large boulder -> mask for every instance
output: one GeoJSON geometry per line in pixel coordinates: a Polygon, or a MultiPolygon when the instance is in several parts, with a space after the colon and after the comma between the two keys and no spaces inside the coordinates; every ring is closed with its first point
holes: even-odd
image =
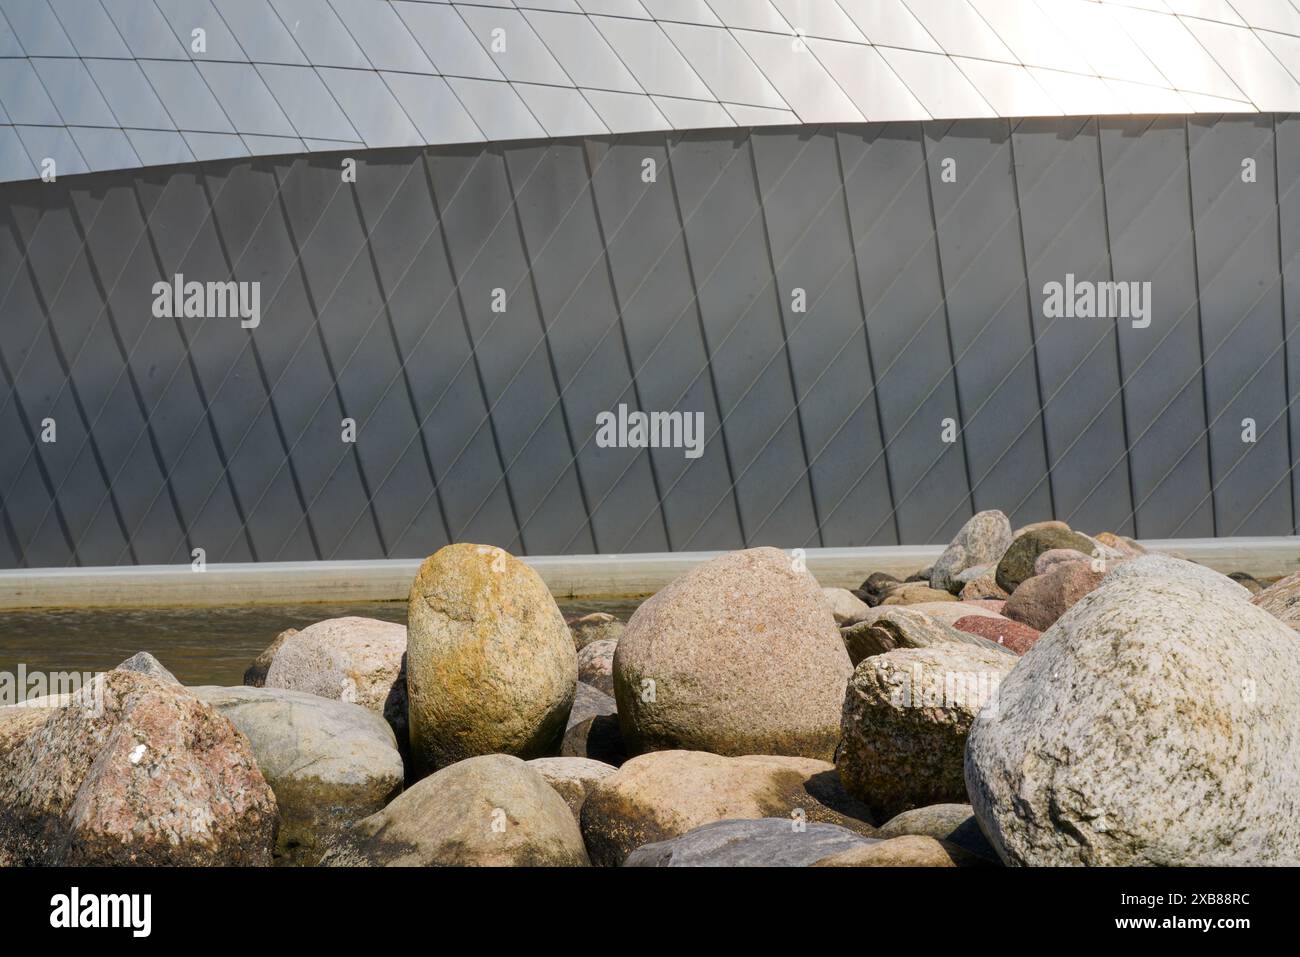
{"type": "Polygon", "coordinates": [[[1095,546],[1090,538],[1067,528],[1050,525],[1025,531],[1013,540],[999,562],[996,571],[996,582],[1006,592],[1013,593],[1022,582],[1034,575],[1035,563],[1042,553],[1056,549],[1072,549],[1091,556],[1095,546]]]}
{"type": "Polygon", "coordinates": [[[977,566],[996,564],[1012,542],[1012,530],[1007,516],[999,510],[988,510],[977,513],[965,523],[931,569],[930,586],[937,590],[953,592],[960,590],[959,574],[977,566]]]}
{"type": "Polygon", "coordinates": [[[721,820],[779,817],[794,823],[824,822],[836,824],[869,837],[873,831],[865,806],[846,795],[831,763],[810,759],[785,756],[726,757],[702,752],[668,751],[645,754],[628,760],[615,774],[598,781],[588,794],[581,813],[582,832],[594,864],[617,866],[637,847],[675,837],[699,826],[721,820]]]}
{"type": "Polygon", "coordinates": [[[255,760],[276,797],[282,819],[275,850],[277,863],[315,865],[326,846],[347,826],[378,811],[401,791],[405,771],[392,729],[384,719],[361,706],[284,689],[203,686],[190,691],[230,720],[249,740],[255,760]]]}
{"type": "Polygon", "coordinates": [[[997,708],[981,712],[970,731],[966,762],[968,792],[982,828],[1006,863],[1033,865],[1215,865],[1300,863],[1300,816],[1296,812],[1300,781],[1300,643],[1294,631],[1226,588],[1166,573],[1168,568],[1135,569],[1154,555],[1123,564],[1048,630],[1001,685],[997,708]]]}
{"type": "Polygon", "coordinates": [[[381,811],[347,829],[320,861],[326,866],[586,866],[588,862],[579,828],[567,804],[542,775],[515,756],[498,754],[473,757],[448,766],[415,784],[381,811]]]}
{"type": "Polygon", "coordinates": [[[801,827],[789,818],[762,818],[753,820],[726,820],[704,825],[677,837],[643,846],[632,852],[623,863],[624,867],[807,867],[824,858],[877,842],[836,824],[822,823],[805,824],[801,827]]]}
{"type": "Polygon", "coordinates": [[[835,761],[846,791],[860,799],[879,817],[890,817],[911,808],[946,802],[960,802],[965,796],[963,758],[968,730],[981,707],[996,708],[999,684],[1019,660],[1008,652],[952,643],[923,648],[900,649],[866,659],[856,669],[846,692],[843,713],[843,738],[835,761]]]}
{"type": "Polygon", "coordinates": [[[1158,553],[1145,555],[1115,565],[1107,574],[1103,582],[1108,584],[1133,578],[1142,581],[1154,581],[1163,580],[1179,582],[1199,589],[1208,596],[1213,595],[1230,601],[1249,600],[1251,596],[1248,590],[1227,576],[1204,566],[1185,560],[1158,553]]]}
{"type": "Polygon", "coordinates": [[[320,621],[296,632],[282,632],[264,679],[264,687],[296,691],[359,705],[385,718],[393,729],[399,743],[404,743],[407,735],[407,708],[405,674],[407,638],[406,628],[399,624],[362,617],[350,616],[320,621]]]}
{"type": "Polygon", "coordinates": [[[540,774],[547,782],[567,803],[576,821],[587,795],[597,782],[615,773],[617,769],[613,766],[598,761],[580,757],[545,757],[528,760],[526,764],[540,774]]]}
{"type": "MultiPolygon", "coordinates": [[[[1294,628],[1300,625],[1300,572],[1280,579],[1250,597],[1251,602],[1274,617],[1294,628]]],[[[1240,586],[1246,590],[1245,585],[1240,586]]]]}
{"type": "Polygon", "coordinates": [[[763,753],[830,758],[838,738],[838,718],[844,687],[852,668],[837,626],[815,580],[776,548],[758,548],[725,554],[700,565],[662,589],[638,608],[629,622],[614,657],[615,695],[625,742],[633,752],[667,749],[696,749],[727,755],[763,753]]]}
{"type": "Polygon", "coordinates": [[[112,671],[96,677],[64,706],[47,709],[40,721],[24,716],[2,721],[0,760],[0,865],[270,865],[278,820],[276,801],[255,760],[247,738],[223,716],[182,687],[133,672],[112,671]]]}
{"type": "Polygon", "coordinates": [[[424,561],[412,585],[408,607],[409,639],[408,687],[410,704],[412,761],[419,775],[473,756],[500,752],[526,758],[557,754],[575,694],[578,669],[573,639],[547,586],[532,568],[497,547],[468,544],[448,545],[424,561]]]}
{"type": "Polygon", "coordinates": [[[1105,571],[1096,569],[1090,561],[1076,561],[1055,567],[1046,573],[1029,578],[1021,584],[1007,601],[1003,611],[1005,617],[1025,624],[1041,632],[1048,628],[1075,603],[1099,585],[1105,576],[1105,571]]]}
{"type": "Polygon", "coordinates": [[[618,641],[611,639],[603,639],[586,645],[577,655],[578,680],[610,695],[614,694],[613,675],[613,661],[618,641]]]}

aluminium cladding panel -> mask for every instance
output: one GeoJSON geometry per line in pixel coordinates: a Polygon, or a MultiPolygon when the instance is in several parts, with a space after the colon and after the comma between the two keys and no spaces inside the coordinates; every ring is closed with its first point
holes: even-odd
{"type": "MultiPolygon", "coordinates": [[[[449,542],[436,497],[421,493],[434,487],[433,473],[418,443],[406,443],[419,434],[417,409],[413,405],[386,301],[389,294],[376,265],[373,235],[390,227],[387,218],[411,192],[426,190],[418,151],[370,155],[355,185],[342,183],[341,157],[316,157],[293,171],[295,203],[287,207],[291,235],[298,252],[297,267],[268,287],[277,293],[265,321],[277,322],[283,296],[312,313],[325,375],[337,385],[333,395],[319,400],[319,414],[299,444],[305,455],[319,456],[302,468],[322,471],[302,480],[309,507],[330,501],[335,483],[346,483],[329,511],[332,516],[321,538],[326,557],[351,555],[368,546],[386,555],[420,553],[421,547],[449,542]],[[357,441],[343,442],[341,429],[344,419],[354,422],[357,441]],[[404,552],[397,545],[406,535],[414,535],[404,552]]],[[[314,336],[305,334],[307,346],[315,350],[314,336]]],[[[418,236],[411,235],[410,251],[418,247],[418,236]]],[[[425,223],[425,232],[437,225],[432,219],[425,223]]]]}
{"type": "Polygon", "coordinates": [[[866,325],[876,377],[873,399],[879,407],[901,541],[948,541],[971,514],[964,438],[951,445],[942,441],[943,420],[959,418],[921,129],[917,123],[839,128],[836,134],[844,171],[845,192],[866,325]]]}
{"type": "Polygon", "coordinates": [[[754,131],[751,141],[762,199],[762,213],[775,270],[780,307],[785,324],[789,356],[810,463],[809,477],[818,507],[822,543],[829,546],[900,545],[880,431],[871,358],[867,343],[834,131],[809,128],[792,135],[781,131],[754,131]],[[805,299],[800,309],[795,308],[795,296],[805,299]]]}
{"type": "MultiPolygon", "coordinates": [[[[300,508],[284,511],[256,505],[263,492],[265,461],[275,462],[275,474],[286,468],[286,446],[276,439],[267,410],[267,387],[258,363],[261,346],[234,319],[208,317],[184,319],[152,319],[152,324],[176,328],[187,345],[187,368],[181,374],[193,377],[207,410],[207,422],[196,422],[179,447],[172,483],[187,519],[192,546],[204,548],[208,561],[236,561],[235,555],[247,552],[269,561],[289,530],[283,523],[302,514],[300,508]],[[215,445],[221,474],[207,466],[208,450],[215,445]]],[[[232,275],[232,261],[213,213],[213,203],[264,209],[265,196],[274,194],[274,179],[255,177],[250,169],[232,181],[210,179],[218,163],[141,176],[135,181],[147,209],[148,240],[156,251],[158,278],[170,282],[178,274],[190,280],[224,279],[232,275]],[[264,189],[260,196],[251,186],[259,181],[264,189]]],[[[311,545],[292,551],[296,559],[321,557],[311,545]]],[[[171,561],[188,561],[189,553],[178,549],[171,561]]]]}
{"type": "MultiPolygon", "coordinates": [[[[735,474],[735,488],[748,545],[821,544],[821,529],[807,476],[808,464],[806,441],[796,404],[781,317],[747,132],[713,132],[670,136],[671,169],[681,206],[685,237],[723,417],[720,427],[726,434],[735,474]]],[[[698,547],[688,538],[679,548],[698,547]]],[[[706,424],[706,434],[714,441],[714,430],[706,424]]]]}
{"type": "Polygon", "coordinates": [[[1270,116],[1223,117],[1216,120],[1189,117],[1190,168],[1205,365],[1204,371],[1214,489],[1214,508],[1220,536],[1276,534],[1278,528],[1294,525],[1290,501],[1287,405],[1272,124],[1270,116]],[[1247,418],[1255,421],[1255,441],[1242,441],[1247,418]]]}
{"type": "Polygon", "coordinates": [[[1019,201],[1037,351],[1043,385],[1046,440],[1057,516],[1077,527],[1133,534],[1132,506],[1115,321],[1045,316],[1045,284],[1066,282],[1067,273],[1084,282],[1110,282],[1111,270],[1097,126],[1093,120],[1022,120],[1013,132],[1019,201]]]}
{"type": "MultiPolygon", "coordinates": [[[[664,135],[647,133],[588,141],[593,194],[602,229],[610,273],[643,409],[703,412],[705,435],[713,434],[697,460],[686,460],[680,449],[651,449],[650,455],[659,484],[668,544],[677,551],[689,540],[696,549],[727,549],[744,547],[726,433],[717,430],[721,418],[716,397],[716,384],[683,232],[680,208],[664,135]]],[[[627,450],[606,450],[625,457],[627,450]]],[[[638,505],[643,514],[653,503],[638,505]]]]}
{"type": "Polygon", "coordinates": [[[1284,329],[1287,344],[1284,353],[1286,367],[1287,425],[1289,432],[1289,453],[1292,463],[1289,467],[1293,515],[1293,532],[1300,534],[1300,485],[1295,480],[1295,455],[1300,446],[1300,411],[1293,406],[1295,396],[1300,393],[1300,118],[1290,115],[1275,116],[1276,194],[1279,217],[1280,262],[1283,281],[1284,329]]]}
{"type": "Polygon", "coordinates": [[[1135,329],[1131,323],[1118,323],[1135,502],[1136,534],[1144,538],[1213,536],[1215,532],[1206,423],[1195,253],[1191,219],[1185,123],[1182,117],[1101,119],[1102,151],[1112,263],[1116,281],[1151,282],[1151,325],[1135,329]]]}
{"type": "Polygon", "coordinates": [[[439,151],[429,162],[435,191],[445,204],[442,218],[452,266],[487,395],[493,403],[489,412],[498,440],[518,518],[523,546],[530,554],[591,553],[596,548],[587,513],[588,500],[574,461],[575,451],[531,283],[505,155],[507,147],[492,145],[439,151]]]}
{"type": "Polygon", "coordinates": [[[596,550],[604,553],[666,551],[668,542],[649,450],[600,448],[596,443],[598,413],[616,410],[621,402],[634,410],[642,409],[633,380],[631,362],[606,260],[606,253],[581,140],[512,148],[507,155],[534,293],[545,327],[565,411],[577,451],[576,461],[587,493],[596,550]]]}
{"type": "Polygon", "coordinates": [[[942,273],[962,416],[958,424],[965,434],[975,509],[999,508],[1008,514],[1014,527],[1053,512],[1051,480],[1046,461],[1037,362],[1030,318],[1009,126],[1005,120],[978,120],[924,125],[942,273]],[[943,176],[944,164],[952,160],[954,175],[951,182],[943,176]]]}

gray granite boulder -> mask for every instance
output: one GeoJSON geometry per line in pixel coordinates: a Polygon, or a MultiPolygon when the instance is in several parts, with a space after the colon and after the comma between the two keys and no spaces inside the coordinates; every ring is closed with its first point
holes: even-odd
{"type": "Polygon", "coordinates": [[[134,672],[145,675],[170,684],[181,684],[178,679],[150,653],[141,651],[137,653],[119,664],[114,670],[134,672]]]}
{"type": "Polygon", "coordinates": [[[930,584],[935,590],[958,592],[964,582],[958,577],[964,572],[977,566],[995,565],[1012,542],[1012,530],[1007,516],[999,510],[986,510],[973,515],[962,527],[931,569],[930,584]]]}
{"type": "Polygon", "coordinates": [[[282,819],[275,850],[276,863],[314,865],[327,845],[347,826],[382,809],[403,788],[404,768],[391,727],[381,717],[361,706],[282,689],[204,686],[190,689],[197,697],[217,710],[247,737],[259,767],[275,795],[282,819]]]}
{"type": "Polygon", "coordinates": [[[1006,863],[1029,865],[1295,865],[1300,863],[1300,815],[1295,812],[1300,786],[1300,637],[1291,629],[1245,599],[1245,591],[1225,577],[1180,562],[1170,575],[1168,561],[1150,555],[1121,565],[1047,630],[1000,687],[997,708],[980,712],[969,732],[965,766],[967,790],[983,831],[1006,863]]]}

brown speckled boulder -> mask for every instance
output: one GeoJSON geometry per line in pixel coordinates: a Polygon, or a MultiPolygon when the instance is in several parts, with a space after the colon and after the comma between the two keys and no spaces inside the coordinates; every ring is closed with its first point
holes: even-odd
{"type": "Polygon", "coordinates": [[[557,754],[576,691],[577,659],[571,634],[545,583],[532,568],[497,547],[469,544],[446,545],[422,564],[409,593],[408,683],[412,761],[420,776],[470,756],[499,753],[529,758],[557,754]]]}
{"type": "Polygon", "coordinates": [[[835,762],[846,791],[863,801],[877,817],[890,817],[910,808],[964,800],[963,758],[967,733],[976,714],[987,703],[996,708],[998,685],[1019,660],[1011,653],[946,642],[926,648],[900,649],[866,659],[856,668],[846,693],[843,712],[843,739],[835,762]]]}
{"type": "Polygon", "coordinates": [[[27,716],[14,721],[24,729],[20,739],[0,751],[0,865],[270,865],[278,821],[276,801],[256,763],[248,741],[227,719],[180,686],[131,672],[113,671],[98,677],[65,707],[47,710],[39,725],[27,716]]]}
{"type": "Polygon", "coordinates": [[[399,624],[363,617],[350,616],[319,621],[297,632],[287,631],[280,636],[265,677],[264,687],[298,691],[362,706],[387,719],[399,743],[405,742],[407,734],[407,708],[405,678],[406,628],[399,624]]]}
{"type": "Polygon", "coordinates": [[[518,758],[502,754],[478,756],[450,765],[414,785],[381,811],[361,821],[344,833],[320,862],[327,866],[585,866],[589,864],[578,826],[566,802],[537,771],[518,758]]]}
{"type": "Polygon", "coordinates": [[[1224,577],[1193,580],[1195,566],[1147,556],[1124,563],[1056,622],[1002,683],[997,708],[981,712],[970,731],[966,759],[968,793],[983,830],[1006,863],[1028,865],[1204,866],[1300,864],[1300,677],[1300,641],[1294,631],[1245,599],[1245,591],[1224,577]]]}
{"type": "Polygon", "coordinates": [[[699,826],[721,820],[779,817],[794,821],[834,823],[869,837],[873,832],[865,806],[846,795],[832,765],[827,762],[784,756],[758,756],[726,757],[694,751],[665,751],[641,755],[626,762],[615,774],[601,779],[589,792],[581,814],[582,832],[594,864],[618,867],[635,848],[681,835],[699,826]]]}
{"type": "Polygon", "coordinates": [[[1056,567],[1046,573],[1029,578],[1021,584],[1007,601],[1003,611],[1005,617],[1025,624],[1041,632],[1048,628],[1075,603],[1099,585],[1105,576],[1105,570],[1095,570],[1091,561],[1074,561],[1056,567]]]}
{"type": "Polygon", "coordinates": [[[615,693],[624,740],[632,752],[683,748],[732,755],[761,753],[798,755],[830,759],[839,736],[839,710],[851,666],[840,632],[815,580],[776,548],[758,548],[725,554],[700,565],[662,589],[638,608],[629,622],[614,657],[615,693]]]}

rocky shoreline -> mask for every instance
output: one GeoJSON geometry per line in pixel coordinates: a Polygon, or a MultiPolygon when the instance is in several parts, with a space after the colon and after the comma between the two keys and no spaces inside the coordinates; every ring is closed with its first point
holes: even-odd
{"type": "Polygon", "coordinates": [[[0,865],[157,864],[389,866],[911,866],[1300,864],[1300,575],[1264,584],[1144,550],[1132,539],[1044,522],[1014,530],[1000,511],[974,515],[934,564],[903,581],[865,568],[859,589],[821,588],[795,554],[765,547],[732,552],[703,563],[650,597],[625,623],[602,612],[566,620],[536,572],[501,549],[469,544],[447,546],[425,561],[412,585],[406,626],[353,616],[284,632],[247,670],[244,687],[183,687],[159,661],[141,652],[70,697],[0,709],[0,865]]]}

